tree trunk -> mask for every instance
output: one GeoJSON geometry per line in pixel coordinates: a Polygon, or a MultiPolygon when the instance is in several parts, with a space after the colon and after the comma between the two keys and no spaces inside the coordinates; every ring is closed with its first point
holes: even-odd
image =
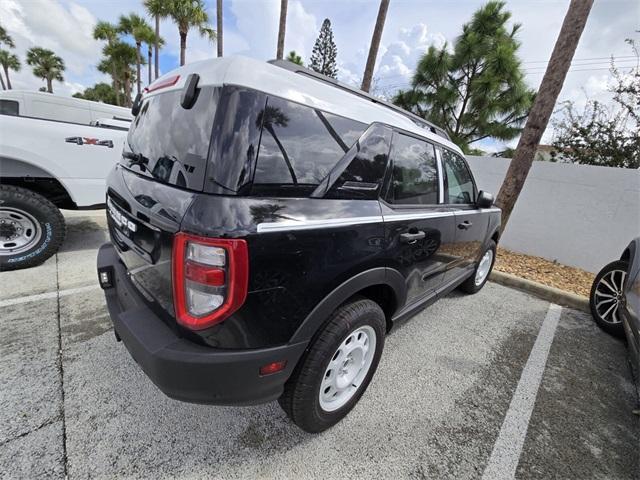
{"type": "Polygon", "coordinates": [[[283,59],[284,49],[284,44],[286,28],[286,21],[288,5],[288,0],[281,0],[281,7],[280,12],[279,27],[277,44],[277,48],[276,59],[283,59]]]}
{"type": "Polygon", "coordinates": [[[148,45],[148,84],[149,86],[152,82],[152,49],[151,45],[148,45]]]}
{"type": "Polygon", "coordinates": [[[115,77],[113,87],[115,92],[116,100],[116,104],[117,106],[121,106],[120,95],[120,82],[115,77]]]}
{"type": "Polygon", "coordinates": [[[216,37],[217,45],[217,57],[223,57],[223,13],[222,0],[217,0],[216,8],[217,24],[217,39],[216,37]]]}
{"type": "Polygon", "coordinates": [[[159,76],[159,45],[158,40],[160,36],[159,34],[160,26],[160,19],[157,14],[155,17],[155,35],[154,52],[155,78],[157,79],[159,76]]]}
{"type": "Polygon", "coordinates": [[[376,59],[388,9],[389,4],[389,0],[381,0],[377,18],[372,38],[369,52],[363,78],[361,89],[366,92],[369,92],[371,85],[376,59]]]}
{"type": "Polygon", "coordinates": [[[187,33],[186,31],[184,32],[180,32],[180,64],[182,67],[185,63],[186,43],[187,37],[187,33]]]}
{"type": "Polygon", "coordinates": [[[141,92],[141,42],[136,42],[136,75],[137,89],[137,93],[140,94],[141,92]]]}
{"type": "Polygon", "coordinates": [[[10,80],[9,73],[9,69],[5,66],[3,66],[7,83],[7,89],[11,91],[12,87],[10,80]]]}
{"type": "Polygon", "coordinates": [[[124,80],[125,100],[126,105],[124,106],[131,107],[131,86],[130,77],[126,76],[124,80]]]}
{"type": "Polygon", "coordinates": [[[53,93],[52,80],[52,79],[48,77],[46,78],[47,82],[47,90],[49,93],[53,93]]]}
{"type": "Polygon", "coordinates": [[[2,90],[6,90],[7,89],[3,78],[1,74],[0,76],[0,85],[2,86],[2,90]]]}
{"type": "Polygon", "coordinates": [[[113,62],[112,65],[112,74],[111,72],[112,80],[112,87],[114,90],[116,97],[116,102],[117,106],[120,106],[120,98],[118,84],[117,75],[117,71],[115,62],[113,62]]]}
{"type": "Polygon", "coordinates": [[[501,229],[504,231],[532,164],[537,147],[546,128],[564,81],[594,0],[571,0],[570,4],[552,53],[538,92],[517,146],[516,150],[497,198],[496,203],[502,210],[502,220],[501,229]]]}

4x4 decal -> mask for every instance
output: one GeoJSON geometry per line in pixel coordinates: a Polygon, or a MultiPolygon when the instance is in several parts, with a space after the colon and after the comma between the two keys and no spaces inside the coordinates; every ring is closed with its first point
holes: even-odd
{"type": "Polygon", "coordinates": [[[114,145],[112,140],[100,140],[96,138],[82,137],[68,137],[64,140],[68,143],[75,143],[78,145],[92,145],[105,146],[112,149],[114,145]]]}

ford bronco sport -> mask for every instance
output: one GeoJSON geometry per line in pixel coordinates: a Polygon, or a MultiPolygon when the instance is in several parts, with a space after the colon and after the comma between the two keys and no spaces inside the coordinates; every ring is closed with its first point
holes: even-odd
{"type": "Polygon", "coordinates": [[[291,419],[306,431],[319,432],[335,424],[354,407],[374,375],[383,350],[385,335],[397,321],[411,316],[456,287],[473,294],[484,286],[493,265],[501,215],[490,194],[479,192],[462,153],[441,129],[399,108],[287,62],[263,63],[238,56],[187,65],[158,79],[134,104],[134,119],[120,162],[107,178],[106,203],[111,242],[101,247],[96,265],[116,334],[152,381],[168,396],[188,402],[241,405],[277,400],[291,419]]]}

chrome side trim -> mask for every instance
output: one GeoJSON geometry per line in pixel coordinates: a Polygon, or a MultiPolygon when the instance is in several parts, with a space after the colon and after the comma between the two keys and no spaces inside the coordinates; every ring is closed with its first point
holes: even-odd
{"type": "Polygon", "coordinates": [[[439,185],[438,195],[439,199],[437,203],[444,204],[444,173],[442,159],[441,148],[436,148],[436,155],[438,178],[438,185],[439,185]]]}
{"type": "Polygon", "coordinates": [[[416,220],[434,218],[440,218],[458,215],[495,212],[500,212],[499,208],[489,208],[487,209],[481,209],[449,211],[441,211],[414,213],[385,214],[378,216],[356,217],[336,219],[323,219],[311,220],[307,219],[293,220],[287,220],[279,222],[265,222],[257,225],[257,232],[260,233],[309,230],[321,228],[332,228],[364,224],[410,220],[416,220]]]}
{"type": "Polygon", "coordinates": [[[378,223],[383,222],[383,216],[369,216],[367,217],[357,217],[337,219],[327,219],[309,220],[305,219],[297,220],[288,220],[280,222],[267,222],[258,224],[257,229],[257,233],[264,233],[285,231],[308,230],[320,228],[331,228],[355,225],[363,224],[378,223]]]}

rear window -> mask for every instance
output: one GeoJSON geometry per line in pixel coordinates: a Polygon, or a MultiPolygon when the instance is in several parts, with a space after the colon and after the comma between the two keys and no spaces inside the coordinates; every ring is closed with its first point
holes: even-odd
{"type": "Polygon", "coordinates": [[[2,115],[19,116],[19,102],[12,100],[0,100],[0,114],[2,115]]]}
{"type": "Polygon", "coordinates": [[[269,97],[263,110],[258,113],[257,122],[262,125],[262,131],[251,195],[306,196],[313,191],[364,132],[367,126],[362,123],[278,98],[269,97]]]}
{"type": "Polygon", "coordinates": [[[164,183],[193,190],[202,190],[206,171],[208,153],[219,90],[213,87],[202,87],[199,92],[195,103],[191,109],[184,109],[180,104],[181,90],[167,92],[152,96],[144,102],[139,113],[132,122],[121,162],[126,167],[164,183]]]}

